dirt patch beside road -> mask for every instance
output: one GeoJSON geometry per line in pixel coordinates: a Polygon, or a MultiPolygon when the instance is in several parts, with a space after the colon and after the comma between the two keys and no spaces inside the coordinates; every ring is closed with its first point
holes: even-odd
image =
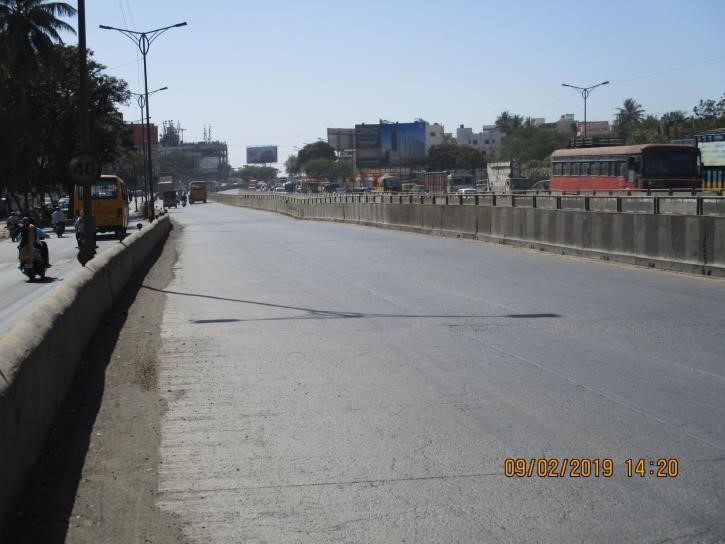
{"type": "Polygon", "coordinates": [[[57,417],[43,453],[24,495],[7,541],[15,543],[169,543],[185,543],[179,520],[155,508],[158,483],[160,419],[165,407],[157,389],[156,356],[160,343],[160,326],[165,304],[163,289],[172,278],[172,266],[176,259],[176,245],[180,232],[177,227],[164,246],[149,259],[150,265],[133,277],[114,307],[104,318],[86,351],[71,389],[57,417]]]}

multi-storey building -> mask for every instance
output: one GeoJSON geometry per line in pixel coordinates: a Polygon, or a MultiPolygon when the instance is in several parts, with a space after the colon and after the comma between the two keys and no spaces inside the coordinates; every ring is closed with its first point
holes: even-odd
{"type": "Polygon", "coordinates": [[[502,143],[506,135],[504,132],[500,131],[493,125],[484,125],[481,132],[474,133],[472,128],[466,127],[462,124],[457,128],[455,141],[459,144],[469,145],[481,151],[485,158],[490,159],[496,157],[500,151],[502,143]]]}

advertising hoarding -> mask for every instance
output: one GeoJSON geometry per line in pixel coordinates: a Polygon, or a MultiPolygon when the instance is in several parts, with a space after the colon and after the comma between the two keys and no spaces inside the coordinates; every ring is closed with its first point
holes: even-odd
{"type": "Polygon", "coordinates": [[[382,123],[374,125],[356,125],[355,132],[357,163],[357,168],[377,168],[389,166],[413,166],[426,164],[427,154],[425,131],[425,123],[421,122],[411,123],[382,123]]]}
{"type": "Polygon", "coordinates": [[[355,129],[349,128],[327,128],[327,140],[329,145],[339,152],[348,149],[353,149],[355,146],[355,139],[354,137],[355,129]]]}
{"type": "Polygon", "coordinates": [[[247,164],[259,164],[274,163],[278,162],[277,153],[277,145],[269,145],[267,146],[249,146],[246,148],[247,158],[247,164]]]}
{"type": "Polygon", "coordinates": [[[356,164],[357,168],[372,168],[379,167],[382,161],[381,142],[381,125],[367,125],[364,124],[355,126],[356,153],[356,164]]]}
{"type": "Polygon", "coordinates": [[[420,122],[412,123],[394,123],[382,125],[381,143],[382,151],[387,166],[408,166],[425,164],[427,157],[425,134],[425,124],[420,122]]]}
{"type": "Polygon", "coordinates": [[[702,164],[705,166],[725,166],[725,141],[712,141],[708,142],[699,142],[698,145],[701,155],[702,164]]]}

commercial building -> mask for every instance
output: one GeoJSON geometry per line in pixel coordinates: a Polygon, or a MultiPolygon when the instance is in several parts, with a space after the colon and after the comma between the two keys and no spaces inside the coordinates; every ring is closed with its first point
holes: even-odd
{"type": "Polygon", "coordinates": [[[502,143],[506,136],[506,134],[495,127],[491,125],[484,125],[481,132],[474,133],[472,128],[466,127],[462,124],[457,128],[455,140],[460,145],[469,145],[480,151],[486,159],[491,159],[496,157],[500,151],[502,143]]]}

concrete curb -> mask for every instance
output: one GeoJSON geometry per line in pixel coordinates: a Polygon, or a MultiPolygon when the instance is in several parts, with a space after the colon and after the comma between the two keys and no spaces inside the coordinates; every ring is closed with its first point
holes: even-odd
{"type": "Polygon", "coordinates": [[[139,268],[159,243],[166,238],[172,226],[168,217],[164,215],[147,227],[130,235],[119,244],[95,257],[87,266],[74,272],[37,305],[28,318],[14,325],[0,340],[0,530],[12,514],[31,470],[43,447],[49,427],[74,377],[76,368],[86,344],[92,337],[100,320],[109,309],[135,270],[139,268]]]}

